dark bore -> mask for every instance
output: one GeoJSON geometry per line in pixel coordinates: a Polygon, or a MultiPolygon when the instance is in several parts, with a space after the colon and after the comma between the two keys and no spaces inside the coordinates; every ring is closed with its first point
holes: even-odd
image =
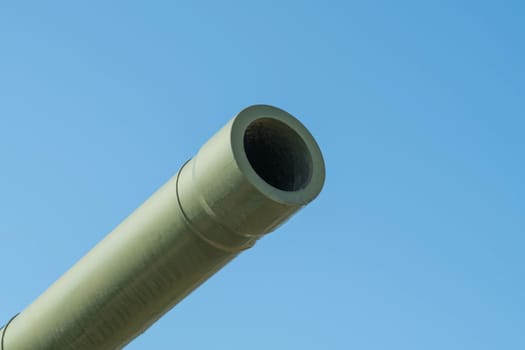
{"type": "Polygon", "coordinates": [[[306,145],[302,139],[295,131],[285,124],[277,120],[269,118],[262,118],[251,123],[247,128],[244,135],[244,149],[249,162],[257,174],[265,181],[269,184],[281,190],[288,191],[296,191],[306,187],[311,178],[312,168],[312,159],[306,145]]]}

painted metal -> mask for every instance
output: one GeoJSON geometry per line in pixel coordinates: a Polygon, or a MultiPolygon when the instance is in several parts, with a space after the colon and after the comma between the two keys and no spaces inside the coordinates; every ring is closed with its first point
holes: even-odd
{"type": "Polygon", "coordinates": [[[273,230],[320,193],[325,177],[324,162],[318,146],[311,134],[298,120],[283,110],[268,105],[256,105],[244,109],[207,142],[191,160],[175,175],[11,322],[8,328],[2,329],[4,350],[89,350],[120,349],[144,331],[188,294],[241,252],[253,246],[258,239],[273,230]]]}

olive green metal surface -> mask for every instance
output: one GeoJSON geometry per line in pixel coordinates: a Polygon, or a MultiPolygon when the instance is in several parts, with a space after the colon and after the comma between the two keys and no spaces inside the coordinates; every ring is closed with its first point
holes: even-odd
{"type": "Polygon", "coordinates": [[[4,350],[89,350],[120,349],[144,331],[188,294],[242,251],[250,247],[261,237],[270,232],[318,195],[324,183],[324,165],[321,153],[314,139],[302,124],[286,112],[271,106],[257,105],[243,110],[206,143],[192,160],[183,165],[181,170],[12,321],[4,331],[4,350]]]}

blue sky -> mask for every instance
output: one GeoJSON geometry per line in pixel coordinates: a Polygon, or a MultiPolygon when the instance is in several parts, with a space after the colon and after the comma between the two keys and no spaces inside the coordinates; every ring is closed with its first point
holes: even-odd
{"type": "Polygon", "coordinates": [[[174,173],[219,128],[244,107],[257,103],[275,104],[298,117],[318,140],[326,160],[327,176],[325,189],[317,200],[282,227],[220,271],[126,349],[427,349],[525,349],[525,184],[525,20],[525,9],[521,1],[147,1],[77,2],[55,1],[19,1],[0,3],[0,213],[1,257],[0,324],[24,308],[174,173]]]}

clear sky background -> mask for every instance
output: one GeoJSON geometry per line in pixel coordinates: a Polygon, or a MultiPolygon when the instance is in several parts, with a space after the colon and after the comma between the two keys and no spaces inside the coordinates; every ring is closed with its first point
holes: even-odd
{"type": "Polygon", "coordinates": [[[209,280],[126,349],[357,349],[362,350],[525,349],[525,10],[523,1],[264,1],[5,1],[0,4],[0,284],[0,324],[23,309],[171,176],[207,139],[241,109],[256,102],[277,105],[299,118],[318,140],[326,160],[327,180],[321,196],[273,235],[267,236],[209,280]]]}

